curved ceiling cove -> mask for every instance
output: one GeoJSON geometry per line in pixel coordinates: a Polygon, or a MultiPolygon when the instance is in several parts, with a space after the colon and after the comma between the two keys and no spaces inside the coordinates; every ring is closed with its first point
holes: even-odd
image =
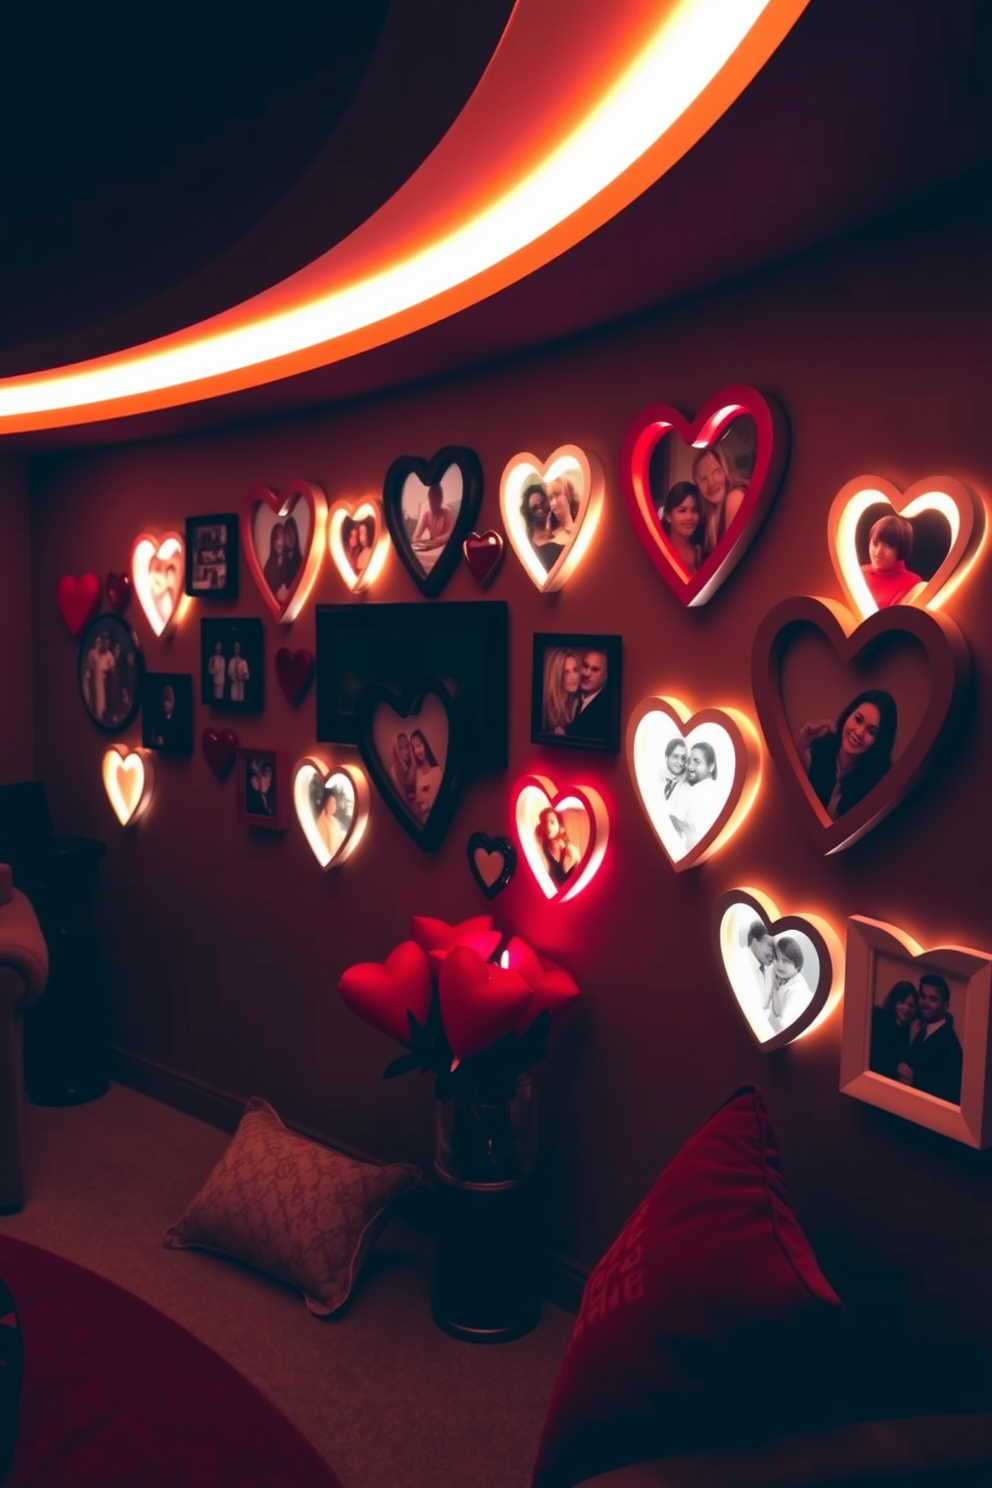
{"type": "Polygon", "coordinates": [[[745,89],[805,8],[809,0],[613,0],[605,31],[602,0],[518,0],[500,43],[478,85],[445,137],[400,189],[354,232],[301,271],[221,314],[164,338],[94,361],[0,381],[0,434],[57,427],[157,410],[242,389],[323,366],[407,334],[479,301],[550,261],[620,211],[685,153],[745,89]],[[533,80],[552,77],[555,86],[535,87],[533,80]]]}

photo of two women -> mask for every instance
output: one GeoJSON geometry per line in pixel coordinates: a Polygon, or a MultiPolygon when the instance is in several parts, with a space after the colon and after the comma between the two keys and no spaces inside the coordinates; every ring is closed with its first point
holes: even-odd
{"type": "Polygon", "coordinates": [[[756,427],[750,414],[735,418],[717,441],[704,447],[688,446],[674,431],[658,443],[652,455],[649,470],[649,487],[666,550],[675,567],[687,577],[693,576],[720,545],[743,504],[754,468],[757,445],[756,427]]]}

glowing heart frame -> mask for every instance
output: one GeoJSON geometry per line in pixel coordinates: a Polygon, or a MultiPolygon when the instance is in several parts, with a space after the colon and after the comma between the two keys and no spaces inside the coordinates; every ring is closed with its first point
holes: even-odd
{"type": "Polygon", "coordinates": [[[144,749],[129,750],[124,746],[110,746],[102,757],[102,778],[109,801],[121,825],[126,827],[137,823],[150,806],[154,791],[154,761],[152,753],[144,749]]]}
{"type": "Polygon", "coordinates": [[[629,717],[626,735],[626,752],[629,775],[641,806],[674,871],[681,872],[698,865],[721,848],[743,824],[753,804],[760,781],[760,745],[755,725],[740,709],[710,707],[694,712],[677,698],[652,695],[637,705],[629,717]],[[725,802],[708,830],[680,856],[674,856],[657,821],[666,804],[653,785],[660,778],[664,768],[663,750],[659,749],[655,720],[663,720],[674,727],[690,749],[688,735],[702,725],[714,725],[725,733],[734,755],[734,774],[725,802]]]}
{"type": "Polygon", "coordinates": [[[954,945],[925,950],[909,933],[894,925],[861,916],[851,916],[847,923],[844,1010],[840,1070],[840,1091],[975,1148],[988,1148],[992,1143],[992,955],[984,951],[954,945]],[[871,1070],[870,1064],[873,1012],[880,957],[911,963],[912,971],[924,970],[967,985],[967,1035],[961,1039],[963,1056],[959,1107],[871,1070]]]}
{"type": "Polygon", "coordinates": [[[593,540],[602,510],[604,486],[603,472],[597,458],[574,445],[563,445],[555,450],[544,463],[531,453],[523,452],[514,456],[503,470],[500,486],[500,508],[509,542],[522,566],[539,591],[552,592],[561,588],[582,562],[593,540]],[[545,569],[529,539],[522,509],[523,496],[529,484],[539,481],[542,485],[577,471],[581,487],[574,536],[550,570],[545,569]]]}
{"type": "Polygon", "coordinates": [[[779,603],[764,618],[757,629],[752,650],[752,683],[757,713],[767,747],[816,847],[827,856],[852,845],[888,815],[925,773],[945,732],[954,721],[972,665],[965,637],[945,614],[912,606],[895,606],[876,612],[863,621],[839,603],[816,597],[793,597],[779,603]],[[920,727],[883,777],[865,796],[833,821],[815,794],[799,755],[781,695],[781,673],[784,654],[798,629],[809,626],[825,636],[841,664],[849,665],[861,655],[870,656],[888,636],[909,633],[920,643],[929,660],[932,682],[930,703],[920,727]]]}
{"type": "Polygon", "coordinates": [[[517,782],[513,792],[512,807],[520,849],[538,885],[548,900],[557,903],[567,902],[585,889],[599,870],[606,850],[609,834],[609,816],[603,799],[595,788],[568,786],[560,794],[551,779],[542,775],[526,775],[517,782]],[[537,808],[537,812],[549,808],[557,812],[577,808],[585,812],[589,825],[589,839],[584,852],[564,884],[555,885],[545,865],[544,856],[534,836],[533,822],[537,808]]]}
{"type": "Polygon", "coordinates": [[[493,899],[507,886],[516,871],[517,861],[516,850],[511,840],[504,836],[490,837],[481,832],[475,832],[468,838],[467,853],[470,870],[481,891],[487,899],[493,899]],[[499,859],[498,872],[490,876],[489,869],[493,858],[499,859]]]}
{"type": "Polygon", "coordinates": [[[983,505],[961,481],[940,474],[916,482],[903,493],[886,479],[866,474],[849,481],[834,498],[828,517],[828,541],[830,557],[849,606],[864,619],[879,609],[870,592],[857,557],[855,539],[858,523],[865,510],[886,502],[896,515],[909,519],[929,511],[937,511],[946,518],[952,538],[947,555],[919,593],[904,602],[930,609],[940,607],[966,578],[974,562],[985,526],[983,505]]]}
{"type": "Polygon", "coordinates": [[[325,550],[325,532],[327,516],[326,496],[318,485],[304,480],[295,480],[277,492],[260,485],[252,488],[245,498],[240,525],[242,542],[247,565],[254,581],[268,608],[278,623],[290,625],[299,614],[317,578],[325,550]],[[288,517],[301,499],[308,510],[310,522],[310,538],[307,554],[291,590],[284,601],[280,601],[264,579],[264,566],[259,560],[254,543],[254,520],[259,507],[266,504],[280,521],[288,517]]]}
{"type": "Polygon", "coordinates": [[[649,558],[676,598],[688,608],[705,605],[727,578],[754,539],[780,486],[788,455],[788,426],[779,405],[747,385],[734,385],[713,395],[691,423],[678,409],[666,404],[653,404],[639,413],[625,432],[621,453],[622,492],[636,533],[649,558]],[[756,426],[757,445],[755,463],[743,501],[722,540],[693,575],[688,575],[671,552],[661,528],[649,482],[650,457],[660,440],[674,433],[699,450],[714,444],[737,417],[750,414],[756,426]]]}
{"type": "Polygon", "coordinates": [[[185,541],[182,535],[171,530],[158,538],[144,532],[136,538],[132,547],[130,562],[131,584],[146,619],[156,637],[162,638],[172,632],[185,608],[185,541]],[[152,561],[175,564],[178,569],[178,582],[171,607],[164,613],[156,598],[151,572],[152,561]]]}
{"type": "Polygon", "coordinates": [[[367,497],[355,503],[345,499],[338,500],[329,508],[327,522],[327,548],[337,571],[350,591],[356,594],[364,592],[373,586],[381,573],[387,559],[390,546],[390,537],[385,524],[381,502],[374,498],[367,497]],[[375,540],[371,548],[368,563],[360,573],[356,573],[348,559],[342,536],[343,523],[350,518],[355,523],[371,518],[375,525],[375,540]]]}
{"type": "Polygon", "coordinates": [[[297,762],[292,773],[292,796],[295,814],[306,840],[323,871],[340,866],[355,852],[365,834],[370,810],[370,795],[368,781],[363,771],[352,765],[335,765],[319,756],[308,756],[297,762]],[[313,811],[311,793],[313,782],[319,779],[325,788],[339,778],[348,782],[353,794],[353,808],[350,821],[336,850],[332,852],[320,834],[313,811]]]}
{"type": "Polygon", "coordinates": [[[809,913],[781,915],[770,897],[755,889],[733,889],[721,896],[715,905],[713,925],[716,952],[736,1002],[761,1049],[770,1052],[798,1040],[826,1021],[837,1006],[843,990],[843,948],[839,937],[831,924],[820,916],[809,913]],[[809,1003],[788,1025],[776,1032],[761,1015],[761,1010],[750,1007],[752,989],[747,978],[738,974],[742,948],[733,942],[740,922],[734,918],[740,910],[752,921],[760,921],[772,936],[795,930],[811,943],[819,962],[819,975],[809,1003]]]}

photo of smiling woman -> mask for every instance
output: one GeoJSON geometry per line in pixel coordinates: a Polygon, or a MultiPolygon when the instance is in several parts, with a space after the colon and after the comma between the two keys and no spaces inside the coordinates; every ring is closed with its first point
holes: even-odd
{"type": "Polygon", "coordinates": [[[823,720],[805,723],[796,734],[795,745],[814,792],[830,818],[834,821],[861,801],[890,769],[898,722],[896,702],[885,690],[868,689],[855,697],[841,712],[836,723],[823,720]]]}
{"type": "Polygon", "coordinates": [[[698,488],[690,481],[678,481],[672,486],[657,513],[664,537],[672,555],[687,574],[695,574],[702,560],[701,532],[702,522],[702,510],[698,488]]]}
{"type": "Polygon", "coordinates": [[[713,552],[728,530],[745,497],[746,487],[732,466],[726,450],[721,445],[713,445],[699,452],[693,461],[692,476],[702,502],[703,519],[701,539],[704,559],[713,552]]]}
{"type": "Polygon", "coordinates": [[[544,732],[564,737],[578,710],[580,701],[580,684],[581,658],[572,649],[557,647],[546,651],[545,658],[542,723],[544,732]]]}

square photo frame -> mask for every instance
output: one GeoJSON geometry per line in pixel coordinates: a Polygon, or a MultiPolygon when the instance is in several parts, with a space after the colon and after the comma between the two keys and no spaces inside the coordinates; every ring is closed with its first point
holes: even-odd
{"type": "Polygon", "coordinates": [[[616,754],[620,747],[622,637],[617,635],[535,633],[533,638],[531,740],[535,744],[616,754]]]}
{"type": "Polygon", "coordinates": [[[191,674],[157,673],[145,673],[142,685],[142,741],[143,747],[170,754],[188,755],[193,753],[193,680],[191,674]]]}
{"type": "Polygon", "coordinates": [[[286,831],[288,823],[289,787],[288,754],[283,750],[261,747],[239,747],[236,758],[236,794],[238,822],[244,825],[274,831],[286,831]]]}
{"type": "Polygon", "coordinates": [[[992,1062],[990,1058],[992,954],[955,945],[925,951],[897,927],[856,915],[848,919],[840,1091],[975,1148],[992,1146],[992,1062]]]}
{"type": "Polygon", "coordinates": [[[187,595],[200,599],[229,601],[237,599],[239,590],[239,516],[235,513],[186,517],[186,570],[185,591],[187,595]]]}
{"type": "Polygon", "coordinates": [[[237,713],[261,713],[264,707],[264,641],[263,622],[257,618],[237,618],[229,620],[201,619],[201,703],[216,710],[237,713]]]}

